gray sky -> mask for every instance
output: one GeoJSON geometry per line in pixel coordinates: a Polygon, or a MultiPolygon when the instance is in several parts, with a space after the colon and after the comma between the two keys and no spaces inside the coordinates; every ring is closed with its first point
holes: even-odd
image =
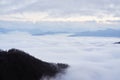
{"type": "MultiPolygon", "coordinates": [[[[2,22],[2,21],[7,22],[11,22],[11,21],[15,23],[17,22],[26,23],[31,23],[37,25],[35,24],[42,26],[42,25],[38,23],[46,24],[50,24],[44,26],[49,26],[51,25],[52,27],[57,26],[59,26],[59,29],[62,24],[62,27],[68,27],[67,25],[74,28],[78,27],[78,28],[82,27],[92,29],[99,29],[99,27],[104,28],[113,28],[118,29],[120,24],[120,0],[0,0],[0,11],[0,25],[4,25],[4,29],[6,27],[2,22]]],[[[16,27],[21,27],[16,24],[14,26],[16,25],[16,27]]],[[[33,27],[35,26],[30,26],[33,27]]],[[[12,26],[11,28],[13,28],[12,26]]]]}

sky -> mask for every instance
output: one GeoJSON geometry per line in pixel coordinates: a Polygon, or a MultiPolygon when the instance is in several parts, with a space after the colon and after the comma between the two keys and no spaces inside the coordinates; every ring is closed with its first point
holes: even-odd
{"type": "Polygon", "coordinates": [[[49,31],[67,31],[65,32],[84,31],[90,30],[92,31],[96,30],[113,29],[120,29],[120,1],[118,0],[19,0],[0,0],[0,28],[8,29],[26,31],[30,31],[35,32],[32,30],[49,31]]]}

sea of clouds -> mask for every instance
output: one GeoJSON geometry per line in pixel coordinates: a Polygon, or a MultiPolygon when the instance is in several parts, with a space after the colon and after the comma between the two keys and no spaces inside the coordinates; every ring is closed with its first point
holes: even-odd
{"type": "Polygon", "coordinates": [[[28,33],[16,32],[12,32],[8,33],[0,34],[0,49],[2,49],[7,50],[11,48],[15,48],[23,50],[40,59],[49,62],[53,62],[58,63],[56,62],[66,63],[70,65],[70,66],[66,72],[66,73],[61,76],[59,76],[51,80],[120,80],[120,45],[118,44],[114,44],[114,42],[116,42],[120,41],[120,38],[104,37],[70,37],[69,34],[63,34],[45,35],[32,35],[28,33]]]}

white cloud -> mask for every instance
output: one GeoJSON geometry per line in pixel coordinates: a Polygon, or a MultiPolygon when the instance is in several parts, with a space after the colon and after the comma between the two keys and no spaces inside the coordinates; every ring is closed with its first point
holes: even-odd
{"type": "Polygon", "coordinates": [[[94,0],[88,1],[90,0],[43,0],[45,1],[41,0],[22,0],[20,1],[16,0],[12,0],[6,1],[8,0],[2,0],[0,4],[1,4],[0,8],[2,11],[0,13],[9,14],[9,12],[14,13],[12,14],[18,13],[22,13],[26,12],[27,14],[31,13],[29,14],[33,13],[37,14],[37,12],[41,12],[40,13],[44,12],[49,14],[50,12],[50,16],[57,16],[61,17],[66,16],[64,17],[71,15],[73,16],[77,14],[81,16],[93,16],[98,17],[99,15],[100,14],[113,15],[113,16],[120,15],[120,10],[119,12],[120,6],[120,1],[116,0],[102,0],[98,1],[94,0]]]}
{"type": "Polygon", "coordinates": [[[79,32],[90,31],[103,30],[107,29],[111,29],[115,30],[113,29],[119,30],[120,28],[120,26],[117,24],[100,24],[99,22],[99,24],[94,21],[88,22],[52,22],[44,21],[35,23],[27,22],[22,22],[16,21],[18,22],[14,21],[0,21],[0,29],[6,30],[6,32],[13,31],[29,32],[32,34],[38,34],[46,32],[67,32],[72,33],[79,32]]]}
{"type": "Polygon", "coordinates": [[[120,21],[120,17],[116,17],[112,15],[108,15],[104,14],[96,16],[87,16],[73,15],[68,15],[67,17],[63,16],[64,17],[60,16],[62,17],[56,17],[50,16],[50,14],[44,12],[40,13],[42,12],[32,12],[30,13],[18,13],[12,14],[2,15],[0,16],[0,20],[7,21],[16,21],[31,22],[35,23],[38,22],[44,22],[42,21],[49,22],[85,22],[94,21],[98,23],[111,24],[112,24],[116,21],[120,21]]]}
{"type": "MultiPolygon", "coordinates": [[[[80,30],[85,29],[94,30],[110,28],[114,29],[118,28],[119,30],[120,20],[120,1],[118,0],[78,0],[19,0],[21,1],[15,0],[1,0],[0,3],[0,27],[10,29],[16,28],[19,29],[24,28],[26,29],[31,28],[29,29],[38,28],[36,29],[43,27],[41,28],[48,26],[47,28],[50,27],[49,30],[52,27],[58,27],[60,28],[59,29],[64,31],[64,29],[73,30],[80,30]],[[11,24],[10,22],[8,26],[7,23],[8,22],[11,21],[11,24]],[[34,26],[33,23],[36,23],[34,26]],[[70,28],[67,27],[70,26],[70,28]],[[75,28],[78,27],[78,29],[75,28]],[[30,25],[25,25],[28,24],[30,25]],[[62,26],[62,29],[60,29],[61,28],[62,26]],[[39,22],[39,26],[38,24],[39,22]],[[71,28],[72,27],[74,28],[71,28]]],[[[52,28],[54,31],[55,29],[52,28]]]]}
{"type": "Polygon", "coordinates": [[[21,1],[17,0],[8,0],[10,1],[6,0],[1,0],[0,3],[0,7],[1,11],[0,14],[8,14],[12,12],[12,13],[16,12],[16,10],[20,9],[28,5],[35,3],[37,0],[19,0],[21,1]]]}
{"type": "Polygon", "coordinates": [[[63,34],[55,35],[37,36],[33,36],[27,33],[11,32],[13,33],[5,34],[0,34],[0,49],[18,48],[30,53],[31,55],[36,56],[36,57],[49,62],[60,62],[67,63],[71,66],[70,67],[67,72],[67,73],[60,77],[57,77],[53,80],[119,80],[120,78],[119,73],[120,75],[120,68],[119,70],[120,64],[120,51],[119,49],[120,45],[114,44],[112,43],[119,41],[120,39],[120,38],[116,38],[94,37],[67,37],[67,35],[63,34]]]}

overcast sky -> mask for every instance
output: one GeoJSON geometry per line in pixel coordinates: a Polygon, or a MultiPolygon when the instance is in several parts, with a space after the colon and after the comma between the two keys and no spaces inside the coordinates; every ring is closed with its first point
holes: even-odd
{"type": "Polygon", "coordinates": [[[81,30],[90,29],[88,30],[106,29],[110,28],[115,29],[120,29],[120,0],[0,0],[0,28],[19,28],[39,28],[48,27],[52,28],[56,27],[64,29],[74,29],[74,27],[76,31],[77,28],[81,30]],[[21,26],[18,25],[21,24],[21,26]],[[29,25],[33,24],[32,25],[32,26],[29,25]],[[11,22],[12,20],[12,24],[11,22]],[[23,26],[25,27],[22,27],[23,26]]]}

